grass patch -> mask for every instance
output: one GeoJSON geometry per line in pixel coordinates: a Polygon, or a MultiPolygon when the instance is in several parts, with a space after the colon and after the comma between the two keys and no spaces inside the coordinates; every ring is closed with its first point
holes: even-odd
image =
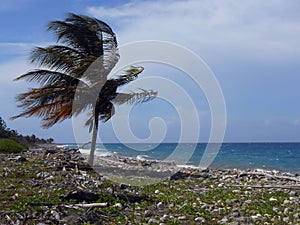
{"type": "Polygon", "coordinates": [[[5,139],[0,139],[0,153],[19,153],[27,149],[28,148],[24,146],[11,139],[3,138],[5,139]]]}

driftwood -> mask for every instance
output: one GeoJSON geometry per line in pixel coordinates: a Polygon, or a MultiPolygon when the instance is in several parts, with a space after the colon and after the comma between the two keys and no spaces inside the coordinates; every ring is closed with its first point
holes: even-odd
{"type": "Polygon", "coordinates": [[[107,203],[90,203],[88,204],[77,204],[67,205],[63,205],[64,207],[69,208],[80,208],[78,207],[85,208],[97,208],[106,207],[107,205],[107,203]]]}
{"type": "MultiPolygon", "coordinates": [[[[90,203],[86,204],[81,203],[77,204],[72,204],[68,205],[62,204],[57,204],[57,206],[62,206],[68,208],[97,208],[106,207],[107,205],[107,203],[90,203]]],[[[34,207],[37,206],[41,206],[52,207],[56,205],[56,204],[45,202],[31,202],[33,203],[29,203],[29,205],[34,207]]]]}

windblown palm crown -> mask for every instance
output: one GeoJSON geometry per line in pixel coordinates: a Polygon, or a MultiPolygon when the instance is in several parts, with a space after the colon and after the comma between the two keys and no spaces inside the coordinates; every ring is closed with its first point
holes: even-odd
{"type": "Polygon", "coordinates": [[[128,83],[136,78],[143,71],[143,67],[131,67],[122,75],[114,79],[107,79],[108,75],[119,59],[116,36],[110,27],[102,21],[82,15],[68,14],[68,17],[63,21],[54,21],[49,23],[48,27],[48,31],[52,31],[57,37],[57,44],[46,47],[38,47],[33,50],[30,57],[30,61],[38,66],[38,69],[26,73],[15,79],[18,80],[24,79],[30,82],[37,82],[39,86],[17,96],[17,100],[22,103],[18,106],[24,109],[22,113],[12,118],[25,116],[29,117],[34,115],[42,118],[42,127],[50,127],[56,123],[77,115],[89,109],[92,115],[85,123],[97,132],[99,119],[105,121],[111,118],[114,113],[114,108],[113,104],[136,103],[147,101],[153,99],[157,94],[156,92],[143,90],[137,93],[122,94],[117,92],[118,87],[128,83]],[[97,91],[96,99],[92,100],[90,96],[94,96],[97,91]],[[97,61],[97,67],[92,66],[95,61],[97,61]]]}
{"type": "Polygon", "coordinates": [[[86,92],[86,96],[97,83],[102,83],[102,89],[98,90],[99,96],[94,106],[95,114],[100,115],[100,119],[107,120],[113,115],[113,101],[117,104],[143,102],[151,99],[156,96],[156,92],[143,90],[139,93],[121,94],[117,93],[117,88],[135,79],[142,71],[142,67],[132,67],[124,72],[126,73],[117,79],[107,80],[107,76],[119,59],[116,36],[110,27],[105,23],[97,19],[81,15],[69,14],[67,18],[63,21],[52,21],[48,26],[48,30],[53,32],[57,36],[57,40],[61,44],[44,47],[38,47],[33,50],[30,57],[30,61],[40,67],[40,69],[34,70],[18,77],[16,80],[24,79],[30,82],[35,82],[39,83],[41,87],[31,89],[27,92],[17,96],[17,100],[21,102],[20,106],[26,110],[13,118],[24,116],[31,116],[35,115],[41,117],[43,121],[43,127],[48,127],[53,125],[58,122],[70,117],[74,114],[78,114],[90,107],[92,103],[87,104],[86,99],[75,99],[75,92],[86,92]],[[97,63],[96,70],[85,74],[87,70],[96,59],[102,63],[97,63]],[[80,81],[87,85],[78,86],[80,81]],[[72,113],[72,106],[79,106],[75,109],[72,113]]]}

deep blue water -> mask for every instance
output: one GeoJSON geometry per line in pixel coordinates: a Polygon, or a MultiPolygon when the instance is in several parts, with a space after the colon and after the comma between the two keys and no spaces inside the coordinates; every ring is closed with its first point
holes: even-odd
{"type": "MultiPolygon", "coordinates": [[[[223,143],[213,162],[209,166],[210,168],[231,169],[235,168],[240,169],[257,169],[276,170],[286,172],[300,173],[300,143],[223,143]]],[[[202,143],[194,144],[188,144],[188,143],[179,145],[174,143],[162,143],[157,146],[154,144],[131,144],[130,147],[123,144],[110,144],[98,145],[96,153],[98,155],[109,154],[113,153],[122,156],[137,158],[163,160],[169,159],[169,157],[176,147],[178,147],[178,151],[172,159],[176,161],[179,164],[184,164],[198,167],[207,144],[202,143]],[[185,157],[189,158],[183,162],[182,161],[185,157]]],[[[69,144],[68,147],[74,147],[77,145],[69,144]]],[[[86,149],[90,148],[86,145],[86,149]]]]}

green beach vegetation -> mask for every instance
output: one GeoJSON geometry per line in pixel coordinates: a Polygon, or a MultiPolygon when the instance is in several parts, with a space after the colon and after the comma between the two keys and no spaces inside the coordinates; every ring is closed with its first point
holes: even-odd
{"type": "Polygon", "coordinates": [[[0,116],[0,133],[1,149],[1,153],[11,153],[15,151],[18,152],[19,150],[17,149],[23,149],[21,150],[27,149],[34,146],[38,144],[49,144],[55,141],[51,138],[46,139],[35,137],[37,136],[33,134],[31,135],[25,135],[19,134],[17,130],[9,129],[11,128],[7,127],[6,123],[0,116]]]}
{"type": "Polygon", "coordinates": [[[28,148],[24,146],[11,139],[3,138],[4,139],[0,139],[0,153],[18,153],[22,151],[27,149],[28,148]]]}
{"type": "Polygon", "coordinates": [[[17,154],[25,160],[10,159],[0,155],[0,221],[4,224],[78,224],[82,225],[93,224],[203,224],[211,225],[216,224],[232,225],[237,224],[300,224],[300,202],[300,180],[296,177],[277,176],[269,177],[259,173],[229,170],[219,171],[215,170],[191,171],[182,172],[182,177],[166,179],[154,184],[136,187],[113,182],[108,180],[90,168],[85,162],[81,160],[80,153],[75,151],[63,150],[48,155],[45,151],[41,150],[36,152],[25,152],[17,154]],[[96,198],[92,201],[86,197],[84,193],[92,194],[96,198]],[[76,197],[75,192],[83,193],[76,197]],[[100,208],[95,205],[104,203],[100,208]],[[45,152],[48,157],[45,161],[45,152]]]}

